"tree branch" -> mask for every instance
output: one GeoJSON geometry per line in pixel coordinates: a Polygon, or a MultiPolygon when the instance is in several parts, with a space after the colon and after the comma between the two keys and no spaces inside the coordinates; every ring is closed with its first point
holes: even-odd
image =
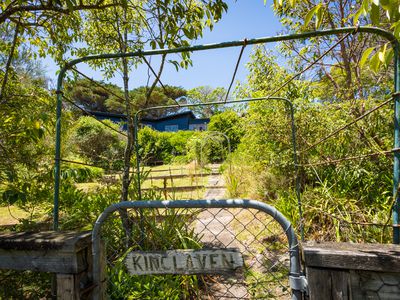
{"type": "Polygon", "coordinates": [[[17,43],[18,36],[19,32],[19,24],[16,24],[12,44],[9,55],[6,65],[5,72],[0,92],[0,104],[3,104],[5,101],[5,99],[3,99],[5,93],[5,89],[7,84],[9,72],[14,54],[17,43]]]}
{"type": "Polygon", "coordinates": [[[99,10],[111,7],[119,6],[121,4],[117,3],[102,4],[101,5],[102,1],[98,2],[99,3],[88,5],[82,5],[82,4],[74,6],[70,8],[59,7],[55,6],[51,3],[47,4],[35,5],[13,6],[6,9],[0,14],[0,24],[4,23],[8,19],[14,15],[18,13],[27,12],[50,11],[57,13],[68,14],[75,11],[86,10],[99,10]]]}

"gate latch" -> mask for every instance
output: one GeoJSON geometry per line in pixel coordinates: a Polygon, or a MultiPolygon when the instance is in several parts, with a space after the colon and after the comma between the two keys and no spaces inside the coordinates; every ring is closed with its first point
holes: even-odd
{"type": "Polygon", "coordinates": [[[305,276],[304,275],[296,276],[290,275],[289,278],[289,283],[292,290],[298,290],[308,294],[308,282],[305,276]]]}

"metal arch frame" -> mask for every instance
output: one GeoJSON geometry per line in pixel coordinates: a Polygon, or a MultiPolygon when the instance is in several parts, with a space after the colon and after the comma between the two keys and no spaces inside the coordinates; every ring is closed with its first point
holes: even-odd
{"type": "Polygon", "coordinates": [[[205,145],[205,141],[207,141],[214,136],[219,135],[225,138],[227,142],[228,146],[228,153],[231,154],[231,143],[229,137],[225,133],[218,131],[206,131],[206,133],[210,133],[210,135],[208,135],[203,139],[202,140],[204,143],[201,148],[201,152],[205,145]]]}
{"type": "Polygon", "coordinates": [[[136,166],[137,184],[139,200],[142,200],[140,170],[140,159],[138,139],[139,119],[139,115],[143,112],[153,110],[158,110],[170,108],[197,107],[216,105],[222,105],[238,103],[244,103],[262,101],[281,101],[285,103],[289,106],[291,127],[293,156],[293,164],[295,172],[295,188],[300,221],[299,222],[301,238],[304,241],[303,219],[300,188],[299,169],[297,154],[296,129],[294,115],[294,105],[289,99],[282,97],[260,97],[256,98],[247,98],[228,101],[224,101],[193,104],[172,105],[168,105],[145,108],[136,112],[134,119],[134,140],[136,155],[136,166]]]}
{"type": "MultiPolygon", "coordinates": [[[[206,144],[212,137],[221,136],[226,139],[226,140],[228,144],[228,155],[231,154],[231,145],[229,137],[224,133],[219,131],[206,131],[206,133],[211,133],[202,139],[201,140],[200,157],[201,161],[200,162],[201,164],[203,157],[203,150],[206,144]]],[[[224,148],[222,142],[220,143],[222,147],[223,148],[224,148]]]]}
{"type": "Polygon", "coordinates": [[[187,200],[165,201],[144,201],[120,202],[112,205],[105,209],[98,218],[94,225],[92,233],[93,279],[95,286],[93,293],[96,300],[100,298],[99,290],[100,276],[101,273],[99,261],[101,249],[100,233],[102,225],[111,214],[122,209],[136,209],[139,211],[150,208],[150,209],[187,208],[233,208],[256,209],[270,215],[274,220],[278,222],[287,237],[289,245],[290,267],[289,281],[292,291],[292,300],[301,300],[304,290],[299,283],[305,281],[301,268],[300,262],[299,243],[291,223],[277,210],[273,207],[267,204],[258,201],[248,200],[228,199],[230,200],[187,200]]]}
{"type": "MultiPolygon", "coordinates": [[[[63,82],[67,71],[79,63],[100,59],[100,60],[107,59],[127,57],[138,57],[162,54],[168,54],[186,52],[191,52],[239,46],[266,43],[325,36],[337,35],[347,33],[369,33],[378,35],[384,38],[392,44],[394,51],[394,99],[395,103],[394,110],[394,148],[400,148],[400,70],[399,47],[399,42],[391,32],[386,30],[374,27],[361,26],[359,27],[348,27],[325,30],[314,31],[302,33],[260,38],[256,39],[242,40],[213,44],[183,47],[171,49],[160,49],[123,53],[103,54],[83,57],[69,61],[60,69],[57,82],[56,135],[54,181],[54,199],[53,222],[54,230],[58,230],[59,212],[60,165],[61,143],[61,127],[62,105],[63,82]]],[[[400,193],[397,193],[398,187],[400,180],[400,152],[394,152],[394,158],[393,181],[393,195],[394,199],[393,212],[393,242],[397,244],[400,242],[400,229],[399,225],[400,205],[400,193]]]]}

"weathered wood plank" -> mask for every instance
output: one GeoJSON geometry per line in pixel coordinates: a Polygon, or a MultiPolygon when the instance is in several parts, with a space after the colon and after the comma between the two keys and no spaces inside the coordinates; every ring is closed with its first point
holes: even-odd
{"type": "Polygon", "coordinates": [[[85,267],[78,266],[75,254],[71,253],[72,252],[65,253],[61,251],[50,250],[46,251],[25,251],[17,250],[19,251],[7,250],[5,251],[0,249],[0,269],[23,270],[29,270],[42,272],[65,273],[80,273],[85,267]]]}
{"type": "Polygon", "coordinates": [[[323,243],[310,242],[303,245],[303,255],[306,266],[311,267],[337,268],[346,269],[368,270],[375,271],[400,270],[400,245],[372,244],[337,243],[330,242],[323,243]]]}
{"type": "Polygon", "coordinates": [[[322,299],[327,300],[342,300],[349,299],[350,291],[350,277],[349,272],[341,270],[314,268],[307,268],[307,275],[310,300],[318,300],[322,299]]]}
{"type": "Polygon", "coordinates": [[[57,274],[57,299],[60,300],[76,300],[80,299],[79,290],[80,290],[79,285],[79,280],[78,280],[76,275],[68,274],[57,274]]]}
{"type": "Polygon", "coordinates": [[[330,292],[332,288],[330,280],[324,280],[329,277],[329,270],[320,269],[316,268],[307,268],[306,271],[308,281],[309,297],[310,300],[329,299],[331,294],[330,292]]]}
{"type": "Polygon", "coordinates": [[[205,177],[213,175],[220,175],[220,173],[213,172],[211,173],[205,173],[187,174],[173,174],[169,175],[169,174],[164,175],[150,176],[146,179],[146,181],[153,180],[159,180],[168,179],[168,180],[172,178],[173,179],[183,178],[190,177],[205,177]]]}
{"type": "MultiPolygon", "coordinates": [[[[98,299],[103,300],[107,299],[107,293],[106,295],[107,287],[107,283],[106,276],[107,278],[106,264],[107,266],[106,257],[106,248],[103,242],[101,242],[100,251],[100,263],[99,261],[100,267],[100,272],[99,277],[100,281],[99,288],[100,292],[99,297],[98,299]]],[[[92,299],[97,300],[95,296],[94,298],[92,299]]]]}
{"type": "Polygon", "coordinates": [[[142,189],[143,191],[156,190],[172,192],[183,191],[188,191],[205,188],[205,186],[203,185],[194,185],[192,186],[186,186],[168,187],[155,187],[142,189]]]}
{"type": "Polygon", "coordinates": [[[0,269],[29,270],[44,272],[77,274],[83,271],[87,268],[88,251],[86,249],[91,246],[91,232],[85,232],[81,233],[73,232],[52,232],[26,233],[0,233],[0,269]]]}
{"type": "Polygon", "coordinates": [[[82,232],[68,231],[45,231],[41,232],[0,232],[0,249],[7,250],[71,250],[78,251],[89,244],[91,241],[91,232],[89,231],[82,232]]]}
{"type": "Polygon", "coordinates": [[[239,249],[229,249],[185,250],[153,251],[154,252],[133,251],[127,255],[125,263],[130,273],[134,275],[163,274],[225,274],[230,273],[243,266],[243,258],[239,249]]]}

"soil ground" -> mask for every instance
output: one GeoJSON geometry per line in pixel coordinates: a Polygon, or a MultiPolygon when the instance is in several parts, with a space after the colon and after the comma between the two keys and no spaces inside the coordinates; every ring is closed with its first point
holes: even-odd
{"type": "MultiPolygon", "coordinates": [[[[202,241],[205,245],[216,246],[224,248],[239,248],[243,254],[241,245],[237,242],[234,231],[229,224],[234,217],[232,213],[227,210],[215,208],[206,210],[201,213],[195,231],[202,235],[202,241]]],[[[244,278],[242,274],[236,274],[228,278],[219,277],[210,287],[215,297],[222,300],[229,299],[248,299],[248,292],[245,285],[243,284],[244,278]]],[[[204,199],[209,200],[216,200],[226,198],[226,191],[224,179],[222,175],[209,175],[208,187],[205,193],[204,199]]],[[[217,173],[220,165],[211,165],[212,173],[217,173]]]]}

